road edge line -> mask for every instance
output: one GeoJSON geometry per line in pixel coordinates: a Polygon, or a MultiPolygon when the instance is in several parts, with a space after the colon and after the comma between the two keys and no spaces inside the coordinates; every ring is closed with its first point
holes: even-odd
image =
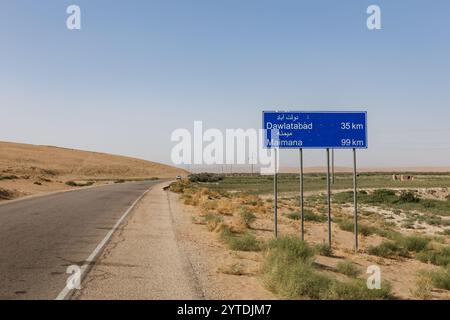
{"type": "MultiPolygon", "coordinates": [[[[115,231],[116,231],[123,221],[135,207],[138,203],[154,186],[152,186],[138,197],[119,219],[116,223],[94,250],[89,256],[81,267],[80,270],[80,283],[82,283],[87,274],[92,267],[97,258],[103,251],[103,250],[110,240],[115,231]]],[[[68,289],[67,284],[54,300],[67,300],[71,297],[74,292],[74,289],[68,289]]]]}

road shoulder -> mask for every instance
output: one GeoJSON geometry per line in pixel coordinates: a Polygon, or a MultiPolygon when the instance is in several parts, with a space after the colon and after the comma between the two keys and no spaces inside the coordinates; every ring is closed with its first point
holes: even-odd
{"type": "Polygon", "coordinates": [[[74,294],[73,299],[101,300],[110,299],[124,300],[129,299],[156,300],[161,299],[201,299],[204,295],[199,288],[189,262],[178,245],[173,223],[170,205],[167,196],[167,192],[162,189],[166,182],[155,186],[149,191],[114,235],[86,278],[81,289],[74,294]]]}

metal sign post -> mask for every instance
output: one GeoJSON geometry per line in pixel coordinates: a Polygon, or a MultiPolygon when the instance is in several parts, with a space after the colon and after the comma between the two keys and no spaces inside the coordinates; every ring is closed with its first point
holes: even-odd
{"type": "Polygon", "coordinates": [[[358,218],[357,213],[358,215],[357,204],[357,181],[356,160],[356,150],[357,149],[353,148],[353,176],[354,206],[354,223],[355,243],[355,252],[358,252],[358,218]]]}
{"type": "Polygon", "coordinates": [[[301,240],[304,241],[304,184],[303,165],[303,149],[299,149],[300,161],[300,200],[301,228],[301,240]]]}
{"type": "Polygon", "coordinates": [[[328,214],[328,243],[331,248],[332,239],[331,224],[331,194],[330,175],[330,149],[328,148],[326,149],[327,155],[327,194],[328,214]]]}
{"type": "Polygon", "coordinates": [[[276,239],[278,235],[278,229],[277,208],[278,185],[277,176],[277,148],[274,149],[275,154],[275,158],[274,179],[274,235],[276,239]]]}
{"type": "Polygon", "coordinates": [[[332,180],[332,185],[334,185],[335,181],[335,159],[334,155],[335,153],[334,151],[334,147],[331,151],[331,155],[332,171],[332,175],[331,182],[332,180]]]}

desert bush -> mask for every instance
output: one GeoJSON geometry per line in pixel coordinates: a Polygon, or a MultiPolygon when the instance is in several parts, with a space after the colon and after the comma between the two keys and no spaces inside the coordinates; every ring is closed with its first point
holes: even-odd
{"type": "Polygon", "coordinates": [[[247,228],[250,228],[252,221],[253,223],[256,219],[256,216],[244,208],[242,208],[239,214],[240,218],[243,222],[247,228]]]}
{"type": "Polygon", "coordinates": [[[6,189],[0,188],[0,199],[5,200],[9,200],[13,198],[14,198],[15,195],[14,192],[6,189]]]}
{"type": "Polygon", "coordinates": [[[205,197],[201,197],[200,200],[200,206],[202,211],[206,213],[207,213],[216,209],[217,209],[218,205],[218,201],[216,200],[209,200],[209,199],[205,197]]]}
{"type": "Polygon", "coordinates": [[[223,215],[232,215],[233,213],[233,209],[234,209],[232,201],[229,199],[221,199],[219,200],[218,201],[217,208],[217,212],[223,215]]]}
{"type": "Polygon", "coordinates": [[[171,191],[175,193],[184,193],[186,189],[188,189],[192,188],[192,187],[189,182],[185,180],[180,180],[182,181],[177,181],[170,184],[169,189],[171,191]]]}
{"type": "Polygon", "coordinates": [[[366,281],[362,279],[353,279],[352,281],[344,282],[337,281],[333,281],[332,285],[328,292],[326,297],[327,299],[354,300],[374,300],[393,299],[392,288],[389,282],[381,282],[381,289],[368,289],[367,286],[366,281]]]}
{"type": "Polygon", "coordinates": [[[441,247],[437,248],[429,248],[417,254],[417,259],[425,263],[430,263],[435,265],[444,266],[450,265],[450,247],[441,247]]]}
{"type": "Polygon", "coordinates": [[[277,294],[287,298],[299,298],[306,297],[312,299],[384,299],[392,297],[389,283],[382,283],[382,290],[368,290],[364,280],[353,280],[350,282],[340,282],[325,274],[321,273],[314,269],[314,250],[306,243],[295,237],[289,236],[279,238],[269,242],[268,248],[265,256],[262,269],[264,282],[268,289],[277,294]]]}
{"type": "Polygon", "coordinates": [[[441,289],[450,290],[450,266],[445,267],[441,268],[438,270],[429,272],[428,274],[434,286],[441,289]]]}
{"type": "Polygon", "coordinates": [[[245,274],[243,266],[241,263],[232,263],[232,264],[221,266],[219,267],[217,271],[224,274],[237,275],[243,275],[245,274]]]}
{"type": "Polygon", "coordinates": [[[369,254],[386,258],[390,258],[399,256],[404,257],[408,257],[409,255],[407,250],[396,243],[397,242],[391,241],[383,241],[380,245],[376,246],[369,246],[367,250],[369,254]]]}
{"type": "Polygon", "coordinates": [[[268,245],[269,251],[277,252],[281,254],[286,259],[294,261],[302,261],[304,262],[312,260],[314,256],[314,251],[308,244],[297,237],[293,236],[284,236],[270,241],[268,245]]]}
{"type": "Polygon", "coordinates": [[[229,239],[227,243],[229,248],[232,250],[241,251],[260,251],[261,249],[261,245],[260,243],[253,234],[249,233],[245,233],[245,234],[239,236],[235,236],[229,239]]]}
{"type": "Polygon", "coordinates": [[[337,265],[337,271],[341,273],[350,277],[356,278],[361,272],[360,271],[352,262],[348,261],[339,261],[337,265]]]}
{"type": "Polygon", "coordinates": [[[319,244],[314,247],[316,253],[322,256],[332,257],[333,253],[332,247],[325,243],[321,243],[323,244],[319,244]]]}
{"type": "Polygon", "coordinates": [[[242,235],[240,235],[233,233],[229,226],[222,224],[220,230],[220,238],[227,246],[230,250],[243,251],[260,251],[262,247],[261,243],[258,241],[254,235],[248,232],[242,235]]]}
{"type": "Polygon", "coordinates": [[[409,191],[402,191],[399,197],[398,201],[402,203],[416,203],[420,201],[420,200],[413,192],[409,191]]]}
{"type": "Polygon", "coordinates": [[[0,180],[14,180],[19,179],[19,177],[15,175],[2,175],[1,177],[0,175],[0,180]]]}
{"type": "Polygon", "coordinates": [[[426,249],[431,239],[422,236],[416,235],[412,235],[410,236],[404,236],[397,240],[401,246],[403,246],[406,250],[418,253],[426,249]]]}
{"type": "Polygon", "coordinates": [[[201,173],[197,174],[192,174],[188,176],[188,180],[191,182],[201,182],[206,183],[217,182],[223,180],[224,177],[223,176],[211,173],[201,173]]]}
{"type": "MultiPolygon", "coordinates": [[[[305,221],[322,222],[326,221],[327,219],[327,217],[323,215],[316,214],[312,211],[308,209],[304,209],[304,217],[305,221]]],[[[296,220],[300,220],[301,218],[301,213],[299,212],[291,212],[286,215],[289,219],[296,220]]]]}
{"type": "Polygon", "coordinates": [[[319,299],[327,291],[331,281],[328,277],[317,273],[312,266],[314,255],[314,250],[305,242],[293,236],[286,236],[270,241],[268,245],[268,250],[265,257],[262,270],[265,284],[272,291],[284,297],[293,298],[304,296],[311,298],[319,299]]]}
{"type": "Polygon", "coordinates": [[[412,295],[416,298],[422,300],[428,300],[432,298],[433,281],[432,280],[427,274],[422,272],[417,275],[415,282],[415,286],[411,291],[412,295]]]}
{"type": "MultiPolygon", "coordinates": [[[[373,234],[378,234],[379,232],[378,228],[363,223],[359,223],[358,226],[358,234],[364,235],[365,236],[369,236],[373,234]]],[[[354,223],[352,220],[346,219],[341,219],[343,220],[338,220],[337,223],[340,229],[346,231],[350,232],[354,232],[354,223]]]]}
{"type": "Polygon", "coordinates": [[[76,187],[83,187],[90,186],[94,184],[94,181],[90,181],[83,183],[78,183],[74,181],[67,181],[65,184],[69,186],[76,187]]]}
{"type": "Polygon", "coordinates": [[[213,231],[217,229],[222,222],[223,224],[223,217],[216,215],[212,214],[208,214],[204,216],[203,219],[206,224],[209,231],[213,231]]]}

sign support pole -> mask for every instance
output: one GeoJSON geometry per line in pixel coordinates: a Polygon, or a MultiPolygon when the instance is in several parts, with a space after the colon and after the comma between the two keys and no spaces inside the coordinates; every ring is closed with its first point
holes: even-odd
{"type": "Polygon", "coordinates": [[[278,235],[278,223],[277,218],[278,214],[277,209],[278,211],[278,198],[277,200],[278,194],[278,186],[277,167],[278,165],[277,160],[277,155],[278,151],[277,148],[274,149],[275,153],[275,159],[274,178],[274,235],[276,239],[278,235]]]}
{"type": "Polygon", "coordinates": [[[303,162],[303,149],[301,148],[299,149],[300,161],[300,206],[301,214],[301,240],[304,241],[304,181],[303,162]]]}
{"type": "Polygon", "coordinates": [[[357,149],[353,148],[353,176],[354,206],[354,223],[355,243],[355,253],[359,252],[358,251],[358,219],[357,198],[357,181],[356,160],[356,150],[357,149]]]}
{"type": "Polygon", "coordinates": [[[334,148],[330,151],[332,152],[331,155],[332,171],[332,175],[331,182],[332,180],[332,185],[334,185],[335,181],[335,158],[334,156],[335,152],[334,148]]]}
{"type": "Polygon", "coordinates": [[[327,153],[327,194],[328,214],[328,243],[331,248],[332,239],[331,224],[331,195],[330,176],[330,149],[328,148],[326,149],[327,153]]]}

